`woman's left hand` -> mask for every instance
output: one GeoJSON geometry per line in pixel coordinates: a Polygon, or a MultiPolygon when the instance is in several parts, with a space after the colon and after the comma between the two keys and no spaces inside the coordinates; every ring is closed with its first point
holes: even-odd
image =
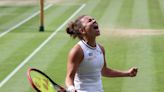
{"type": "Polygon", "coordinates": [[[139,68],[133,67],[128,70],[128,75],[131,77],[135,77],[137,75],[138,69],[139,68]]]}

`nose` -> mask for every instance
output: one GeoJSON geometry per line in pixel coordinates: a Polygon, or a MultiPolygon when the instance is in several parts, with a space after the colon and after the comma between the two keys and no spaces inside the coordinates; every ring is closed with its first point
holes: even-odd
{"type": "Polygon", "coordinates": [[[93,23],[97,23],[95,19],[93,19],[93,23]]]}

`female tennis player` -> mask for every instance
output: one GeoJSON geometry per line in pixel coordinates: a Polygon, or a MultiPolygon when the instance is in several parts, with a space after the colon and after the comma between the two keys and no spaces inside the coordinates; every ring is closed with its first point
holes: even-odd
{"type": "Polygon", "coordinates": [[[137,72],[137,68],[133,67],[126,71],[115,70],[107,67],[105,56],[105,51],[102,45],[98,44],[96,40],[96,37],[100,35],[100,32],[98,24],[95,19],[90,16],[84,15],[79,17],[74,21],[69,23],[68,24],[68,28],[67,26],[66,31],[71,37],[75,38],[79,38],[80,41],[71,49],[68,56],[67,67],[66,81],[65,81],[67,88],[68,92],[104,92],[103,89],[101,78],[101,76],[108,77],[132,77],[136,76],[137,72]]]}

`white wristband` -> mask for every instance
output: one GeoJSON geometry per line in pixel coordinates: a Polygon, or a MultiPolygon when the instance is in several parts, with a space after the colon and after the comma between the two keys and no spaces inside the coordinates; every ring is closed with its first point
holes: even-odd
{"type": "Polygon", "coordinates": [[[67,92],[74,92],[75,91],[75,87],[72,85],[67,88],[67,92]]]}

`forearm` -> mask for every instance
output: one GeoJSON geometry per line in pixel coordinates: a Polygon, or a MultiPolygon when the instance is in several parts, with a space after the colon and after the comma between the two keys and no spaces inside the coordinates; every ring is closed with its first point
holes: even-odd
{"type": "Polygon", "coordinates": [[[65,83],[68,88],[69,86],[74,85],[74,81],[73,78],[70,77],[66,77],[65,83]]]}
{"type": "Polygon", "coordinates": [[[108,68],[106,68],[102,74],[104,77],[129,77],[129,73],[126,71],[115,70],[108,68]]]}

